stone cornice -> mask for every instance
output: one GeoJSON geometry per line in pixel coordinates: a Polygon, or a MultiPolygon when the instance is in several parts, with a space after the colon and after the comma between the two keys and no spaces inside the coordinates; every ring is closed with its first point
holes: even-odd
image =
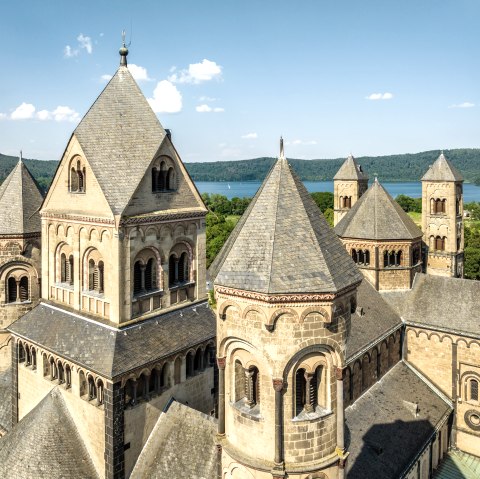
{"type": "Polygon", "coordinates": [[[40,213],[41,217],[45,219],[62,220],[80,223],[90,223],[106,225],[115,225],[114,219],[103,218],[78,215],[59,213],[49,212],[40,213]]]}
{"type": "Polygon", "coordinates": [[[39,238],[41,237],[41,233],[40,231],[38,232],[31,233],[5,234],[0,234],[0,240],[7,239],[15,239],[19,240],[35,238],[39,238]]]}
{"type": "Polygon", "coordinates": [[[173,213],[167,213],[151,215],[126,217],[122,218],[120,225],[123,226],[131,225],[148,224],[156,223],[166,221],[179,220],[186,219],[201,218],[206,216],[207,211],[192,211],[173,213]]]}
{"type": "Polygon", "coordinates": [[[268,294],[236,289],[220,286],[215,286],[216,292],[223,295],[249,299],[259,302],[268,304],[285,303],[310,303],[330,301],[334,300],[337,297],[355,289],[359,285],[355,284],[336,293],[297,293],[275,294],[268,294]]]}

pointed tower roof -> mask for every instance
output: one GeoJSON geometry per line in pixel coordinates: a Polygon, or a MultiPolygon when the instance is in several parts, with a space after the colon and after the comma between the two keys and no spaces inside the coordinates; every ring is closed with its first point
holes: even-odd
{"type": "Polygon", "coordinates": [[[33,233],[41,232],[41,222],[39,212],[43,199],[40,189],[20,156],[19,162],[5,180],[0,187],[0,235],[19,235],[33,233]]]}
{"type": "Polygon", "coordinates": [[[126,58],[128,51],[124,45],[120,50],[121,63],[116,73],[91,107],[74,132],[81,146],[89,164],[114,214],[121,214],[125,208],[167,134],[127,68],[126,58]]]}
{"type": "Polygon", "coordinates": [[[334,177],[334,180],[368,180],[368,176],[362,169],[353,156],[354,155],[349,155],[340,168],[334,177]]]}
{"type": "Polygon", "coordinates": [[[437,159],[422,178],[422,181],[463,181],[463,177],[461,173],[456,169],[446,157],[445,157],[443,150],[437,159]]]}
{"type": "Polygon", "coordinates": [[[49,479],[71,477],[88,479],[99,478],[96,470],[66,405],[61,393],[56,387],[48,393],[42,401],[15,426],[0,442],[0,476],[24,478],[29,477],[49,479]]]}
{"type": "Polygon", "coordinates": [[[337,235],[343,238],[352,238],[376,240],[387,240],[414,239],[422,236],[422,232],[413,221],[394,199],[387,192],[376,178],[374,182],[370,187],[361,197],[335,227],[335,231],[337,235]]]}
{"type": "Polygon", "coordinates": [[[308,192],[287,161],[281,154],[244,214],[209,270],[211,279],[218,285],[244,290],[268,294],[305,293],[335,293],[361,281],[362,276],[347,253],[342,244],[328,224],[308,192]]]}

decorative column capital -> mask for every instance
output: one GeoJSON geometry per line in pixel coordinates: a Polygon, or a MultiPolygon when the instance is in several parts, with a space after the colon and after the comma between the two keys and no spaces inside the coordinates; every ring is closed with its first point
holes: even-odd
{"type": "Polygon", "coordinates": [[[282,378],[273,378],[272,381],[274,390],[277,392],[281,392],[282,391],[284,386],[284,382],[282,378]]]}
{"type": "Polygon", "coordinates": [[[218,368],[224,370],[226,366],[226,357],[217,357],[217,362],[218,368]]]}
{"type": "Polygon", "coordinates": [[[339,367],[335,367],[335,376],[337,380],[343,380],[345,371],[345,369],[339,367]]]}

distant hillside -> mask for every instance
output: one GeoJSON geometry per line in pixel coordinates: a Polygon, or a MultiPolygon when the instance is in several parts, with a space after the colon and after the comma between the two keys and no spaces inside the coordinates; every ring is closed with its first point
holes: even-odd
{"type": "MultiPolygon", "coordinates": [[[[355,158],[372,179],[376,172],[381,181],[419,181],[441,152],[435,150],[426,152],[373,157],[361,157],[355,158]]],[[[248,160],[196,163],[187,163],[186,167],[195,181],[240,181],[263,180],[276,159],[264,157],[248,160]]],[[[301,160],[288,158],[299,176],[304,180],[316,181],[323,180],[332,180],[345,158],[331,159],[301,160]]],[[[454,149],[444,151],[448,159],[462,172],[466,181],[473,182],[480,179],[480,149],[454,149]]]]}
{"type": "MultiPolygon", "coordinates": [[[[45,191],[48,187],[55,172],[58,162],[56,161],[44,161],[29,159],[23,159],[24,162],[41,188],[45,191]]],[[[9,156],[0,154],[0,182],[1,184],[18,162],[18,157],[9,156]]]]}
{"type": "MultiPolygon", "coordinates": [[[[419,181],[424,174],[441,152],[437,150],[426,152],[373,157],[358,157],[357,160],[372,179],[376,173],[381,181],[419,181]]],[[[276,159],[263,157],[249,160],[193,163],[185,163],[190,174],[195,181],[262,181],[276,159]]],[[[332,180],[345,158],[327,159],[307,160],[289,159],[298,175],[304,180],[316,181],[325,180],[332,180]]],[[[463,173],[465,181],[480,184],[480,149],[454,149],[445,151],[446,157],[463,173]]],[[[25,163],[41,187],[46,190],[52,178],[58,163],[54,161],[44,161],[24,159],[25,163]]],[[[18,158],[0,154],[0,184],[4,180],[17,162],[18,158]]]]}

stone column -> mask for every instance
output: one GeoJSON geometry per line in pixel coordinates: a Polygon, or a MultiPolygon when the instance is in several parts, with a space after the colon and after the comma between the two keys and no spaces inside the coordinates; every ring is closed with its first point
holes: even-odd
{"type": "Polygon", "coordinates": [[[313,412],[314,408],[313,407],[313,401],[311,387],[311,382],[313,378],[313,373],[308,373],[306,372],[304,376],[306,381],[305,385],[306,389],[305,394],[305,399],[304,410],[308,413],[313,412]]]}
{"type": "Polygon", "coordinates": [[[251,408],[255,405],[254,396],[254,390],[253,377],[254,371],[245,369],[244,371],[245,375],[245,389],[246,395],[245,402],[247,406],[251,408]]]}
{"type": "MultiPolygon", "coordinates": [[[[275,470],[283,470],[283,439],[282,435],[283,403],[283,398],[282,394],[284,385],[283,378],[273,378],[273,387],[275,391],[275,455],[274,460],[275,466],[275,470]]],[[[277,474],[278,477],[284,477],[277,474]]]]}
{"type": "Polygon", "coordinates": [[[219,371],[219,396],[218,419],[218,435],[225,435],[225,375],[226,357],[217,357],[217,363],[219,371]]]}
{"type": "Polygon", "coordinates": [[[345,475],[345,467],[346,457],[345,452],[344,429],[345,425],[344,412],[343,378],[344,372],[345,371],[339,367],[335,368],[337,405],[337,443],[336,452],[340,458],[339,465],[339,470],[338,479],[344,479],[345,475]]]}

